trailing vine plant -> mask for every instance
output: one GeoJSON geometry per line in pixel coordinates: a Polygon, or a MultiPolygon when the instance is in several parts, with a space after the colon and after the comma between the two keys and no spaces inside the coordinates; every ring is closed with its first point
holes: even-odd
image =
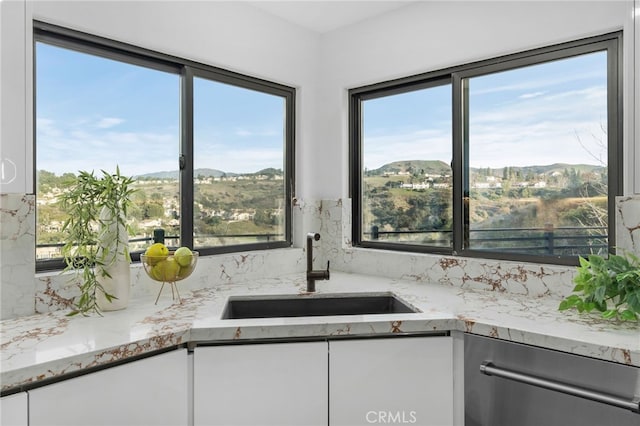
{"type": "Polygon", "coordinates": [[[121,175],[118,166],[114,175],[102,170],[102,177],[95,176],[93,172],[80,171],[75,180],[67,187],[59,198],[60,207],[69,215],[61,228],[66,237],[62,251],[66,265],[64,271],[75,271],[73,278],[79,280],[81,293],[74,303],[74,308],[68,315],[96,313],[102,314],[96,300],[96,291],[101,291],[109,302],[116,298],[114,295],[107,293],[100,283],[99,277],[110,277],[108,267],[115,262],[115,254],[124,251],[126,258],[130,261],[128,247],[121,247],[119,231],[128,232],[128,227],[125,221],[128,209],[131,205],[130,196],[134,191],[131,186],[135,179],[121,175]]]}

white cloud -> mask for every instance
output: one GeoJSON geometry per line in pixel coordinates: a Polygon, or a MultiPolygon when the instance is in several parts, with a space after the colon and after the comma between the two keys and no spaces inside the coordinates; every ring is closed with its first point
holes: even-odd
{"type": "MultiPolygon", "coordinates": [[[[543,78],[539,76],[535,79],[525,80],[515,83],[497,85],[493,85],[489,87],[481,88],[477,88],[474,84],[474,78],[471,79],[470,90],[471,96],[474,96],[512,91],[525,91],[529,92],[538,91],[537,89],[542,89],[552,87],[564,87],[570,84],[574,84],[582,80],[588,81],[594,78],[606,78],[606,74],[601,71],[592,71],[576,74],[570,74],[559,76],[555,76],[543,78]]],[[[481,79],[484,77],[475,77],[481,79]]]]}
{"type": "MultiPolygon", "coordinates": [[[[533,96],[523,97],[504,104],[479,106],[470,111],[470,163],[472,167],[498,167],[549,164],[558,162],[595,164],[594,156],[606,158],[606,151],[602,145],[602,140],[607,138],[600,126],[606,125],[606,89],[599,87],[591,87],[578,90],[569,90],[559,93],[528,92],[533,96]]],[[[377,129],[375,136],[366,135],[364,162],[367,168],[374,169],[393,161],[417,159],[440,160],[448,163],[451,158],[451,141],[450,130],[444,125],[427,131],[402,132],[395,129],[377,129]]]]}
{"type": "Polygon", "coordinates": [[[97,128],[104,129],[110,128],[118,125],[124,122],[125,120],[120,118],[110,117],[104,117],[97,122],[96,125],[97,128]]]}
{"type": "Polygon", "coordinates": [[[134,175],[164,170],[178,170],[178,135],[177,131],[157,132],[122,132],[98,130],[86,126],[78,127],[71,125],[67,128],[56,127],[52,121],[45,121],[43,127],[39,119],[38,134],[37,168],[50,171],[59,175],[66,172],[75,173],[79,170],[115,170],[116,164],[120,167],[122,174],[134,175]]]}
{"type": "MultiPolygon", "coordinates": [[[[52,120],[43,122],[38,128],[39,132],[37,168],[51,171],[59,175],[66,172],[75,173],[79,170],[114,170],[117,164],[121,171],[124,175],[137,175],[165,170],[178,170],[179,136],[175,129],[164,132],[120,132],[113,130],[97,129],[86,122],[78,128],[75,123],[65,128],[57,128],[52,120]]],[[[196,147],[195,168],[213,168],[228,172],[239,173],[251,173],[270,167],[283,168],[282,143],[267,143],[257,147],[240,145],[234,142],[221,143],[216,138],[210,142],[201,139],[196,147]]]]}
{"type": "Polygon", "coordinates": [[[537,91],[539,92],[526,93],[519,96],[518,98],[523,99],[528,99],[544,95],[547,92],[543,91],[537,91]]]}

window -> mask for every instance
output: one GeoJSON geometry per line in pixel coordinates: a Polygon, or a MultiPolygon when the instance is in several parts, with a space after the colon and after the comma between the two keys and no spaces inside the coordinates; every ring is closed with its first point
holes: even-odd
{"type": "Polygon", "coordinates": [[[285,99],[280,96],[240,87],[197,76],[194,82],[194,247],[211,247],[246,243],[248,241],[285,241],[285,210],[286,190],[284,178],[285,162],[285,99]]]}
{"type": "Polygon", "coordinates": [[[364,247],[567,264],[576,264],[578,255],[605,254],[615,246],[613,201],[621,191],[621,118],[620,33],[615,33],[350,90],[351,191],[353,199],[354,244],[364,247]]]}
{"type": "Polygon", "coordinates": [[[128,219],[133,233],[130,239],[130,249],[135,260],[152,241],[159,229],[163,231],[166,244],[171,247],[190,246],[205,254],[290,246],[291,240],[291,211],[289,202],[293,189],[293,157],[294,89],[288,87],[35,21],[35,103],[37,227],[36,236],[37,269],[43,270],[63,267],[60,251],[63,241],[61,230],[66,215],[56,204],[57,195],[80,170],[114,172],[117,165],[123,175],[134,177],[136,190],[128,219]]]}
{"type": "Polygon", "coordinates": [[[362,211],[363,234],[372,240],[383,240],[401,244],[423,244],[435,246],[452,247],[452,181],[451,160],[452,156],[451,97],[451,84],[447,81],[435,81],[423,87],[368,99],[362,103],[363,138],[362,211]],[[391,157],[398,160],[390,162],[391,157]],[[411,153],[410,158],[404,153],[411,153]]]}

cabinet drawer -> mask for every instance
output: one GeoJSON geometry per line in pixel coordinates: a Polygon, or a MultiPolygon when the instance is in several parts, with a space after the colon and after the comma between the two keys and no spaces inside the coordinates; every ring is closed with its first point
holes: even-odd
{"type": "Polygon", "coordinates": [[[453,424],[453,346],[451,337],[396,337],[379,339],[330,341],[330,402],[330,426],[346,426],[380,424],[449,425],[453,424]]]}
{"type": "Polygon", "coordinates": [[[327,380],[327,342],[301,342],[293,343],[261,344],[197,347],[194,352],[194,425],[298,425],[327,425],[327,380]]]}
{"type": "Polygon", "coordinates": [[[49,385],[29,391],[29,422],[30,426],[76,425],[80,426],[97,425],[113,426],[146,425],[180,425],[188,423],[188,369],[186,348],[132,362],[49,385]]]}

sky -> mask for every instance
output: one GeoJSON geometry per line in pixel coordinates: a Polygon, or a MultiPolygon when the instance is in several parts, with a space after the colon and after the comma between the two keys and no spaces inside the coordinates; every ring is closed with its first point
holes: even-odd
{"type": "MultiPolygon", "coordinates": [[[[469,166],[498,168],[508,166],[544,165],[555,163],[584,164],[606,164],[606,92],[606,52],[599,52],[581,56],[469,79],[469,166]]],[[[364,164],[370,171],[392,161],[415,160],[440,160],[450,164],[452,156],[451,85],[445,85],[364,102],[364,164]]]]}
{"type": "MultiPolygon", "coordinates": [[[[36,104],[37,168],[59,174],[81,170],[113,171],[118,164],[122,173],[130,176],[178,169],[180,125],[180,79],[177,75],[73,51],[38,42],[36,49],[36,104]]],[[[601,52],[469,79],[470,163],[471,167],[492,167],[542,165],[560,162],[572,164],[606,164],[605,132],[606,124],[606,52],[601,52]]],[[[211,168],[233,173],[252,173],[268,167],[283,168],[284,121],[284,100],[279,97],[196,77],[194,84],[194,124],[195,168],[211,168]]],[[[393,161],[412,160],[432,160],[451,161],[451,85],[446,85],[365,101],[364,106],[364,166],[371,170],[393,161]]]]}
{"type": "MultiPolygon", "coordinates": [[[[37,169],[50,171],[59,174],[81,170],[114,171],[117,164],[124,175],[134,176],[153,172],[178,170],[180,127],[180,77],[176,74],[146,68],[65,49],[39,42],[36,48],[36,103],[37,169]]],[[[194,84],[194,134],[195,168],[211,168],[233,173],[252,173],[270,167],[283,169],[284,123],[284,98],[196,77],[194,84]]]]}

